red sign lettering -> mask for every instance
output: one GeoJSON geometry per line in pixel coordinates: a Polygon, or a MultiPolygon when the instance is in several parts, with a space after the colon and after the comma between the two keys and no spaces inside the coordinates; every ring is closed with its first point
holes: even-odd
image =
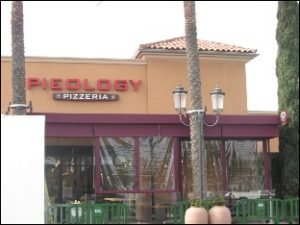
{"type": "Polygon", "coordinates": [[[126,80],[116,80],[114,83],[114,87],[116,91],[127,91],[128,89],[128,85],[126,80]]]}
{"type": "Polygon", "coordinates": [[[80,88],[80,80],[78,79],[66,79],[66,89],[69,90],[79,90],[80,88]]]}
{"type": "Polygon", "coordinates": [[[51,79],[50,85],[52,90],[62,90],[62,87],[60,86],[60,82],[63,80],[58,78],[56,79],[51,79]]]}
{"type": "Polygon", "coordinates": [[[40,79],[38,78],[28,78],[27,81],[27,88],[30,89],[34,86],[39,86],[40,84],[40,79]]]}
{"type": "Polygon", "coordinates": [[[42,80],[42,86],[44,90],[47,88],[47,81],[44,77],[42,80]]]}
{"type": "Polygon", "coordinates": [[[109,91],[111,88],[111,82],[110,80],[100,79],[97,81],[97,89],[100,91],[109,91]]]}
{"type": "Polygon", "coordinates": [[[89,91],[93,91],[96,89],[94,88],[89,86],[89,84],[88,79],[84,79],[84,90],[89,91]]]}
{"type": "Polygon", "coordinates": [[[133,81],[135,80],[129,80],[129,81],[132,85],[134,89],[134,91],[137,91],[141,83],[141,80],[133,81]]]}
{"type": "Polygon", "coordinates": [[[128,91],[131,87],[134,91],[138,91],[141,85],[142,81],[140,80],[116,80],[102,79],[98,79],[94,85],[87,79],[82,80],[75,78],[64,79],[58,78],[51,78],[48,80],[47,78],[43,78],[29,77],[27,80],[27,88],[30,89],[37,88],[39,87],[45,90],[49,88],[49,89],[54,90],[63,90],[63,88],[70,91],[77,91],[82,89],[85,91],[95,91],[95,90],[107,92],[108,91],[123,91],[121,92],[128,91]]]}

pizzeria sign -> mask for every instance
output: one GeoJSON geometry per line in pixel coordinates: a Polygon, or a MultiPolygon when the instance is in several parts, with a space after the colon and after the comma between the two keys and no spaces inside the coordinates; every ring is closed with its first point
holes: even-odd
{"type": "Polygon", "coordinates": [[[119,96],[116,94],[97,93],[54,93],[53,95],[53,99],[56,100],[75,101],[114,101],[118,100],[119,96]]]}
{"type": "Polygon", "coordinates": [[[119,95],[115,94],[105,93],[108,92],[114,91],[117,92],[125,92],[130,90],[130,89],[136,92],[138,91],[142,81],[140,80],[123,80],[97,79],[96,81],[92,82],[87,79],[83,79],[71,78],[67,79],[57,78],[46,78],[29,77],[27,80],[27,89],[32,90],[38,89],[43,90],[61,91],[66,90],[70,92],[65,92],[53,93],[53,100],[72,101],[115,101],[119,99],[119,95]],[[84,92],[77,92],[79,91],[86,91],[84,92]]]}

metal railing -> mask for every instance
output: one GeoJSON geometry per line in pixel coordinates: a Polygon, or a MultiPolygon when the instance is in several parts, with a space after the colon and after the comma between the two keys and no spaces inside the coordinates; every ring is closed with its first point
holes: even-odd
{"type": "MultiPolygon", "coordinates": [[[[55,204],[47,208],[45,215],[45,223],[52,224],[128,224],[128,205],[117,203],[103,203],[101,204],[55,204]]],[[[270,198],[265,198],[249,199],[246,198],[235,201],[232,210],[232,217],[233,223],[241,223],[245,224],[254,222],[259,223],[271,222],[276,224],[282,222],[295,223],[299,223],[299,198],[288,198],[284,199],[270,198]]],[[[173,224],[184,224],[184,218],[185,212],[190,206],[190,201],[178,201],[172,206],[171,217],[173,224]]],[[[204,204],[208,211],[210,204],[204,204]]]]}
{"type": "MultiPolygon", "coordinates": [[[[283,199],[269,198],[265,198],[249,199],[245,198],[235,201],[233,206],[232,213],[232,217],[233,223],[240,223],[245,224],[253,222],[261,223],[268,222],[272,222],[276,224],[282,222],[295,223],[299,223],[299,198],[289,198],[283,199]]],[[[184,224],[184,217],[186,209],[189,208],[190,204],[188,201],[178,201],[172,208],[172,214],[173,224],[184,224]]]]}
{"type": "Polygon", "coordinates": [[[172,217],[173,224],[184,224],[184,219],[185,211],[190,207],[190,203],[187,201],[179,201],[175,203],[175,204],[172,208],[172,214],[171,219],[172,217]]]}
{"type": "Polygon", "coordinates": [[[47,208],[45,214],[45,223],[50,224],[128,224],[128,206],[124,204],[114,203],[105,203],[101,204],[55,204],[47,208]]]}

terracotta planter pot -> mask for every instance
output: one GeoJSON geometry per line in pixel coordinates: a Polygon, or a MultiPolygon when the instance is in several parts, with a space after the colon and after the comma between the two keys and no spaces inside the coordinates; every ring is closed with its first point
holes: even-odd
{"type": "Polygon", "coordinates": [[[232,219],[230,210],[225,206],[215,206],[211,208],[208,213],[209,217],[209,223],[212,224],[230,224],[232,223],[232,219]]]}
{"type": "Polygon", "coordinates": [[[208,224],[208,213],[205,208],[191,207],[187,209],[185,213],[185,224],[208,224]]]}

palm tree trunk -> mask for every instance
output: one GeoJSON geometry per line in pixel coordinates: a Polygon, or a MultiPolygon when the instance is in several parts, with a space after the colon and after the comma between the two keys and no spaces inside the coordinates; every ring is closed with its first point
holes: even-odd
{"type": "MultiPolygon", "coordinates": [[[[184,1],[185,30],[186,38],[186,47],[187,57],[188,73],[190,89],[189,90],[190,94],[190,98],[191,108],[194,110],[198,110],[202,109],[201,82],[199,60],[199,55],[197,41],[196,14],[195,16],[195,1],[184,1]]],[[[200,116],[195,113],[191,114],[190,122],[194,125],[191,126],[190,133],[191,142],[192,170],[192,182],[193,192],[191,198],[197,198],[202,199],[205,185],[205,181],[204,164],[205,160],[204,143],[203,132],[202,113],[200,116]]]]}
{"type": "MultiPolygon", "coordinates": [[[[11,21],[11,25],[12,45],[12,75],[13,97],[13,104],[26,104],[25,80],[25,69],[24,46],[24,42],[23,19],[23,1],[12,1],[11,21]]],[[[26,114],[25,107],[15,107],[14,110],[14,114],[21,115],[26,114]]]]}

